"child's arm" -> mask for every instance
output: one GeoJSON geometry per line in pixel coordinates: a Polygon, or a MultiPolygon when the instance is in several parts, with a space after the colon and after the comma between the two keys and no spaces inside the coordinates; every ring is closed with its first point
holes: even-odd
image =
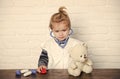
{"type": "Polygon", "coordinates": [[[43,65],[42,65],[38,67],[37,70],[38,73],[42,73],[43,68],[44,69],[47,69],[47,67],[43,65]]]}
{"type": "Polygon", "coordinates": [[[48,62],[48,58],[47,51],[43,49],[42,50],[38,63],[38,69],[37,70],[40,74],[40,70],[43,68],[47,68],[48,62]]]}

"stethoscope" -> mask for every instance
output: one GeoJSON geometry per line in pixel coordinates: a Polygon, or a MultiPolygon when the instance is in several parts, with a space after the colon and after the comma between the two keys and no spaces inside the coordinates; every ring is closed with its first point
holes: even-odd
{"type": "Polygon", "coordinates": [[[54,37],[54,39],[59,46],[63,48],[65,47],[68,41],[69,37],[69,36],[73,34],[73,30],[71,29],[70,28],[70,32],[67,38],[61,41],[60,41],[54,36],[52,31],[50,31],[50,35],[53,39],[54,37]]]}

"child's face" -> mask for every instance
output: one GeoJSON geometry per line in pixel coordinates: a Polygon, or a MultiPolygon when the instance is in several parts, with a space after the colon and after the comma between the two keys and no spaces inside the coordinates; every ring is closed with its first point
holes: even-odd
{"type": "Polygon", "coordinates": [[[60,41],[61,41],[67,38],[69,34],[69,30],[70,30],[68,26],[66,24],[62,23],[56,23],[55,25],[54,23],[52,27],[54,28],[52,30],[55,37],[60,41]]]}

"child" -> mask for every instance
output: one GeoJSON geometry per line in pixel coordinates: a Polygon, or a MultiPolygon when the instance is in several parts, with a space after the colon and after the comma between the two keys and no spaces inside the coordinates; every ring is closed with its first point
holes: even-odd
{"type": "Polygon", "coordinates": [[[64,9],[67,9],[64,7],[60,7],[59,10],[59,12],[52,15],[50,22],[49,27],[51,31],[50,34],[52,38],[51,38],[44,42],[42,46],[40,47],[42,47],[42,51],[40,56],[38,64],[38,68],[37,70],[40,74],[40,70],[43,68],[54,69],[67,69],[70,59],[69,61],[69,54],[68,52],[69,48],[70,48],[74,46],[79,43],[83,44],[81,43],[84,43],[80,41],[69,37],[72,33],[71,25],[69,17],[67,13],[64,9]]]}

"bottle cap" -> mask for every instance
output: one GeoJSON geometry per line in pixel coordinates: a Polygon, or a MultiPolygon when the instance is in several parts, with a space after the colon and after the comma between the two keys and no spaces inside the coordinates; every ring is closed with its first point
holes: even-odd
{"type": "Polygon", "coordinates": [[[20,70],[16,70],[16,76],[21,76],[21,74],[20,70]]]}
{"type": "Polygon", "coordinates": [[[31,70],[32,74],[36,74],[37,71],[34,69],[31,70]]]}

